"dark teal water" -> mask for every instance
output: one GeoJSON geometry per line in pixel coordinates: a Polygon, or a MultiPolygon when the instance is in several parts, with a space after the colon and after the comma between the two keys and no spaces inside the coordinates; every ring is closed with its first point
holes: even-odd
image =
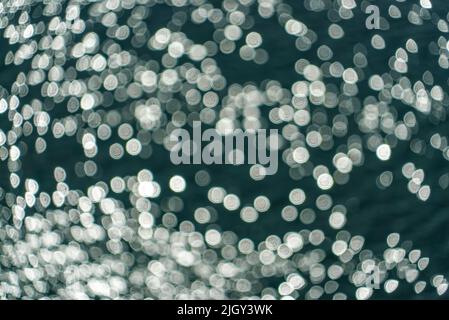
{"type": "MultiPolygon", "coordinates": [[[[365,246],[380,256],[386,248],[386,237],[393,232],[401,233],[401,241],[409,241],[426,256],[430,257],[430,265],[418,278],[428,280],[435,274],[447,275],[449,248],[449,194],[437,184],[440,176],[449,172],[449,166],[443,156],[429,145],[429,139],[436,132],[446,137],[449,127],[446,116],[437,119],[415,112],[419,125],[419,134],[415,137],[426,142],[425,152],[419,155],[410,150],[410,141],[399,142],[388,162],[380,162],[374,153],[367,151],[364,165],[353,169],[348,184],[330,189],[328,194],[332,196],[334,204],[343,204],[348,208],[346,229],[353,235],[364,235],[365,246]],[[425,180],[432,188],[432,194],[426,202],[421,201],[407,190],[407,180],[401,173],[402,165],[410,161],[427,173],[425,180]],[[381,191],[376,185],[377,176],[385,170],[393,171],[394,177],[392,185],[381,191]]],[[[199,187],[194,182],[194,174],[204,168],[211,174],[211,185],[219,185],[240,197],[242,205],[251,203],[256,196],[263,194],[271,199],[270,214],[261,215],[257,223],[248,224],[241,222],[238,213],[229,213],[220,206],[215,206],[219,216],[213,225],[197,226],[200,232],[212,227],[236,232],[241,237],[249,237],[256,242],[264,240],[270,234],[282,235],[291,230],[298,231],[304,228],[325,230],[328,237],[337,233],[328,226],[328,212],[317,212],[317,218],[311,226],[304,226],[299,220],[287,223],[280,218],[280,211],[288,202],[288,191],[298,186],[306,191],[308,197],[304,207],[313,207],[315,199],[320,193],[312,176],[294,182],[289,176],[287,167],[281,164],[277,174],[257,182],[248,176],[249,166],[220,166],[172,165],[168,153],[160,146],[152,145],[152,155],[148,159],[126,156],[118,161],[109,158],[108,149],[112,141],[118,141],[117,135],[106,143],[98,142],[99,152],[95,159],[100,171],[93,177],[78,177],[74,171],[75,163],[85,160],[81,147],[74,136],[61,139],[48,138],[46,152],[39,155],[29,151],[22,160],[22,175],[38,180],[42,191],[52,192],[54,185],[51,177],[55,166],[65,167],[70,187],[82,190],[100,180],[107,181],[113,177],[131,175],[144,168],[150,168],[161,185],[167,185],[169,178],[176,174],[183,175],[189,188],[182,194],[184,209],[177,214],[180,221],[192,218],[194,210],[201,206],[211,205],[207,198],[207,187],[199,187]]],[[[336,41],[327,37],[327,30],[331,22],[327,19],[326,11],[314,13],[305,10],[301,1],[286,1],[293,9],[293,16],[315,31],[319,39],[307,53],[296,50],[294,37],[287,36],[276,18],[262,19],[254,13],[255,25],[253,30],[263,34],[264,46],[271,58],[267,64],[259,65],[238,59],[237,53],[227,55],[219,53],[214,57],[228,82],[244,84],[250,82],[258,85],[266,79],[277,79],[286,89],[302,77],[295,72],[294,65],[299,58],[307,59],[312,63],[320,65],[315,49],[324,43],[333,49],[333,61],[340,61],[344,66],[351,65],[356,45],[364,44],[369,65],[364,70],[366,75],[390,72],[388,61],[398,47],[404,47],[407,40],[412,37],[420,47],[419,55],[409,55],[409,71],[406,75],[412,83],[422,78],[423,73],[428,70],[433,74],[435,82],[448,91],[448,72],[438,66],[438,57],[429,53],[428,46],[442,35],[430,20],[419,26],[411,25],[405,17],[396,20],[389,19],[389,30],[366,30],[364,26],[366,14],[357,9],[355,19],[339,22],[347,34],[342,40],[336,41]],[[377,51],[370,46],[371,37],[377,32],[386,40],[386,50],[377,51]]],[[[436,290],[429,284],[421,295],[415,295],[412,285],[402,280],[397,291],[389,296],[380,289],[372,298],[414,299],[437,298],[436,290]]],[[[174,9],[161,5],[152,8],[151,18],[147,21],[149,29],[157,29],[167,24],[174,9]]],[[[212,26],[196,25],[188,23],[181,28],[194,41],[200,43],[210,39],[214,30],[212,26]]],[[[2,67],[1,85],[7,89],[19,70],[27,70],[31,63],[27,62],[18,67],[10,66],[2,67]]],[[[313,151],[312,156],[318,163],[331,166],[334,152],[313,151]]],[[[406,13],[415,2],[376,1],[385,16],[388,4],[394,3],[406,13]]],[[[69,115],[63,104],[53,106],[49,101],[46,107],[54,119],[69,115]]],[[[449,9],[449,4],[434,0],[432,12],[444,19],[449,9]]],[[[2,163],[0,171],[3,189],[12,191],[6,182],[9,173],[2,163]]],[[[364,84],[360,85],[357,98],[361,100],[374,93],[364,84]]],[[[412,109],[395,100],[394,104],[400,116],[412,109]]],[[[355,118],[349,117],[349,134],[359,134],[355,118]]],[[[24,104],[39,96],[39,89],[33,89],[23,100],[24,104]]],[[[341,291],[353,292],[353,286],[346,281],[340,281],[341,291]]],[[[334,238],[330,237],[320,246],[328,251],[334,238]]],[[[104,31],[93,24],[87,24],[89,29],[104,35],[104,31]]],[[[263,279],[266,285],[277,284],[279,279],[263,279]]],[[[329,118],[339,113],[337,109],[326,110],[329,118]]],[[[109,109],[121,110],[124,105],[114,104],[109,109]]],[[[136,49],[139,55],[148,54],[145,48],[136,49]]],[[[4,59],[7,49],[0,51],[0,60],[4,59]]],[[[1,126],[6,128],[8,121],[2,118],[1,126]]],[[[157,59],[157,54],[151,53],[148,58],[157,59]]],[[[266,115],[269,110],[262,107],[262,113],[266,115]]],[[[161,199],[169,195],[163,191],[161,199]]],[[[336,139],[335,145],[344,142],[336,139]]],[[[2,49],[7,43],[2,40],[2,49]]],[[[121,200],[128,201],[125,196],[121,200]]]]}

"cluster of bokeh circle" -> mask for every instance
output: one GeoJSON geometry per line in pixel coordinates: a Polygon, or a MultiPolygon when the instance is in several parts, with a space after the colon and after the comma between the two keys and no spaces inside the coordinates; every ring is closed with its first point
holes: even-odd
{"type": "Polygon", "coordinates": [[[115,299],[317,299],[422,298],[443,296],[449,285],[444,273],[445,249],[444,224],[445,191],[449,186],[449,174],[443,168],[449,157],[446,119],[449,58],[449,7],[429,0],[409,1],[401,0],[381,1],[379,30],[365,30],[365,10],[371,1],[339,0],[223,0],[148,0],[52,1],[13,0],[0,2],[1,65],[0,94],[0,298],[115,299]],[[257,130],[276,128],[278,133],[270,135],[268,147],[279,151],[279,171],[267,177],[259,165],[175,165],[170,162],[170,133],[179,127],[191,130],[193,121],[201,121],[204,128],[257,130]],[[435,235],[429,243],[422,239],[429,234],[435,235]]]}

